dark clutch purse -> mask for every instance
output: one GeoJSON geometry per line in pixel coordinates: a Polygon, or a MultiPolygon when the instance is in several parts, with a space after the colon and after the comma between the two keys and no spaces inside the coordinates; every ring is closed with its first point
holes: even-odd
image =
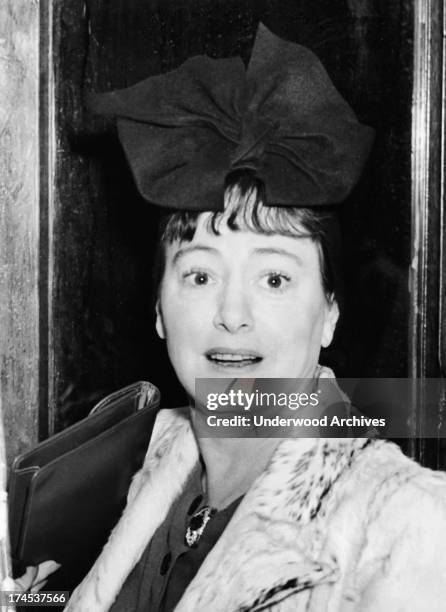
{"type": "Polygon", "coordinates": [[[141,467],[150,439],[160,399],[159,390],[149,382],[137,382],[108,396],[94,407],[89,416],[15,459],[12,468],[9,487],[9,512],[11,551],[16,566],[35,565],[52,558],[62,565],[74,584],[84,576],[100,552],[123,509],[132,476],[141,467]]]}

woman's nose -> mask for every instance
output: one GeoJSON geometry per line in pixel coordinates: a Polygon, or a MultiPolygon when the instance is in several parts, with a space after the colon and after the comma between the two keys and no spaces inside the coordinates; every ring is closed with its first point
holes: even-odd
{"type": "Polygon", "coordinates": [[[214,320],[214,324],[218,329],[227,331],[231,333],[235,333],[251,329],[253,324],[253,319],[250,299],[246,292],[242,289],[238,283],[225,285],[220,295],[218,301],[214,320]]]}

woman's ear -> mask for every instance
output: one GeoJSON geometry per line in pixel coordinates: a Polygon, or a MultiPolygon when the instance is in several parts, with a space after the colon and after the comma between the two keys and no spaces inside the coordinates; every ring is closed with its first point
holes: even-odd
{"type": "Polygon", "coordinates": [[[331,344],[336,326],[339,316],[339,309],[338,304],[333,294],[329,299],[326,308],[325,318],[323,326],[321,341],[321,346],[324,348],[328,347],[331,344]]]}
{"type": "Polygon", "coordinates": [[[155,310],[156,308],[156,325],[155,325],[158,335],[161,339],[165,339],[165,331],[162,313],[159,298],[156,303],[155,310]]]}

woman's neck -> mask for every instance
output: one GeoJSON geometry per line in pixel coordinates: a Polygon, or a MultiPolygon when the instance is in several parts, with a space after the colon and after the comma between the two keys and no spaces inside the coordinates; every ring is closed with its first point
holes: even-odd
{"type": "Polygon", "coordinates": [[[259,475],[263,472],[281,439],[274,438],[198,438],[198,444],[206,468],[204,484],[209,505],[221,509],[226,507],[239,497],[245,494],[259,475]]]}

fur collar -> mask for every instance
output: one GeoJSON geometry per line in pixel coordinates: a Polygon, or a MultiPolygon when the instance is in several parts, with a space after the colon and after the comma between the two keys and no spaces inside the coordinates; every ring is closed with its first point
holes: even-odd
{"type": "Polygon", "coordinates": [[[330,509],[330,504],[322,504],[325,497],[362,448],[370,442],[366,439],[289,439],[280,443],[264,473],[259,477],[244,498],[220,539],[206,559],[176,608],[176,612],[186,612],[211,609],[217,612],[259,610],[277,603],[289,595],[318,584],[337,580],[337,562],[331,558],[321,558],[320,554],[325,534],[323,528],[325,515],[330,509]]]}
{"type": "MultiPolygon", "coordinates": [[[[186,612],[212,609],[216,612],[257,610],[279,601],[290,594],[319,583],[336,580],[337,568],[334,559],[319,559],[323,534],[321,517],[327,512],[327,505],[322,502],[331,488],[369,440],[365,439],[288,439],[280,443],[267,467],[245,496],[217,544],[208,556],[177,606],[177,612],[186,612]]],[[[138,561],[154,533],[166,516],[172,503],[179,495],[199,459],[198,449],[186,409],[161,410],[158,415],[144,466],[136,475],[130,489],[127,507],[95,564],[85,579],[75,591],[66,609],[82,612],[106,612],[114,601],[128,575],[138,561]]]]}

